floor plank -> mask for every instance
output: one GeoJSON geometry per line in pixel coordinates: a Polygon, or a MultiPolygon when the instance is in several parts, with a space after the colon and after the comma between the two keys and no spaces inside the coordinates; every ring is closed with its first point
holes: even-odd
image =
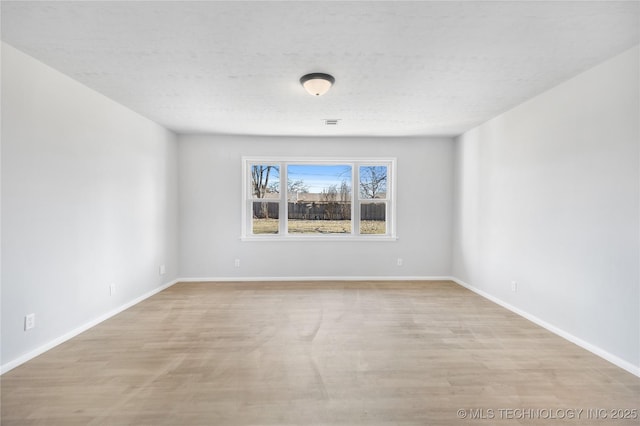
{"type": "Polygon", "coordinates": [[[640,379],[461,287],[449,281],[408,282],[321,282],[179,283],[0,377],[2,425],[414,425],[489,424],[639,424],[637,411],[610,411],[640,409],[640,379]],[[616,413],[631,418],[612,420],[616,413]]]}

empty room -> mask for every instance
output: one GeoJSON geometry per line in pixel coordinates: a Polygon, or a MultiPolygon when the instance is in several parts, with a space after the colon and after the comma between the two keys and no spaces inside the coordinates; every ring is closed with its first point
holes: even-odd
{"type": "Polygon", "coordinates": [[[599,424],[636,425],[640,422],[640,1],[1,1],[1,247],[0,424],[9,425],[403,425],[599,424]]]}

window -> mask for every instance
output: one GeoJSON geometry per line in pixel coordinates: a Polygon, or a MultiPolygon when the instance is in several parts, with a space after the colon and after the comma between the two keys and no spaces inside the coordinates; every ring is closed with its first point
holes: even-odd
{"type": "Polygon", "coordinates": [[[302,159],[243,158],[243,215],[242,238],[248,240],[299,239],[342,239],[395,240],[395,208],[394,201],[395,159],[302,159]]]}

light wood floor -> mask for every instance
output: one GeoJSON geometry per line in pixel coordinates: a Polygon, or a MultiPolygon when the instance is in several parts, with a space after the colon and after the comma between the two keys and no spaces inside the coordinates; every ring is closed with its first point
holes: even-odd
{"type": "Polygon", "coordinates": [[[558,424],[563,423],[616,425],[639,424],[639,420],[611,420],[611,409],[640,409],[640,379],[451,282],[308,282],[298,283],[182,283],[164,291],[2,376],[1,381],[1,425],[345,425],[558,424]],[[581,422],[550,419],[572,413],[581,422]],[[595,413],[608,415],[606,420],[594,421],[595,413]]]}

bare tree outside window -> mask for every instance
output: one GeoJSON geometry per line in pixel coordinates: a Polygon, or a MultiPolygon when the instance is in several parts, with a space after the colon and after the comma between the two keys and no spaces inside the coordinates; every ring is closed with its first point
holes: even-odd
{"type": "MultiPolygon", "coordinates": [[[[294,194],[301,193],[299,194],[304,194],[308,193],[309,187],[305,184],[303,180],[294,180],[288,179],[287,184],[287,191],[289,195],[294,194]]],[[[279,186],[279,182],[271,182],[268,186],[268,191],[271,193],[280,193],[279,186]]]]}
{"type": "Polygon", "coordinates": [[[371,165],[367,166],[360,166],[359,173],[360,199],[363,200],[360,205],[360,234],[382,234],[386,233],[386,201],[378,202],[372,202],[367,200],[387,199],[387,175],[388,171],[387,166],[376,166],[371,165]]]}
{"type": "Polygon", "coordinates": [[[251,190],[253,198],[263,199],[264,201],[253,203],[253,227],[254,233],[278,233],[278,204],[275,196],[279,191],[279,166],[275,165],[262,165],[252,165],[250,169],[251,173],[251,190]]]}
{"type": "Polygon", "coordinates": [[[324,212],[327,220],[334,220],[337,214],[338,206],[337,202],[338,196],[338,191],[336,185],[331,185],[327,188],[324,188],[321,194],[322,200],[325,204],[324,212]]]}
{"type": "Polygon", "coordinates": [[[266,194],[273,192],[278,192],[279,182],[271,182],[269,181],[271,177],[275,177],[279,180],[279,167],[274,165],[251,165],[251,175],[252,193],[255,198],[265,198],[266,194]]]}
{"type": "Polygon", "coordinates": [[[340,203],[339,204],[340,214],[343,219],[351,220],[351,188],[347,181],[343,180],[340,185],[339,190],[339,199],[340,203]]]}
{"type": "Polygon", "coordinates": [[[360,174],[360,197],[363,199],[377,199],[386,197],[387,187],[387,166],[361,166],[359,170],[360,174]]]}
{"type": "Polygon", "coordinates": [[[302,179],[294,180],[288,179],[287,186],[287,190],[290,198],[295,194],[296,199],[298,194],[309,194],[309,187],[302,179]]]}

